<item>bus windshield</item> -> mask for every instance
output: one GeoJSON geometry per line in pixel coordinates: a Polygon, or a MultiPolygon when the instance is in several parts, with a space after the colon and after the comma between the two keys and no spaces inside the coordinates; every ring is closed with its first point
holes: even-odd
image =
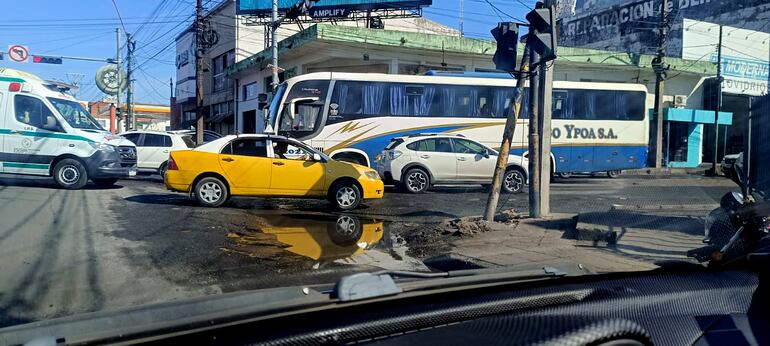
{"type": "Polygon", "coordinates": [[[280,106],[280,102],[284,94],[287,87],[286,83],[281,83],[277,89],[269,107],[269,117],[268,122],[272,125],[274,129],[277,129],[278,125],[276,122],[278,113],[280,106]]]}

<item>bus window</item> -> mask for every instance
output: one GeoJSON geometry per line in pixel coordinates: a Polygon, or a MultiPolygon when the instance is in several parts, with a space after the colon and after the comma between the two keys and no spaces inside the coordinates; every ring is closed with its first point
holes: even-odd
{"type": "Polygon", "coordinates": [[[554,108],[553,119],[603,120],[640,120],[644,119],[645,106],[645,94],[642,92],[603,90],[580,90],[571,89],[563,91],[554,92],[554,108]],[[557,112],[555,109],[560,98],[564,98],[561,102],[562,109],[557,112]]]}

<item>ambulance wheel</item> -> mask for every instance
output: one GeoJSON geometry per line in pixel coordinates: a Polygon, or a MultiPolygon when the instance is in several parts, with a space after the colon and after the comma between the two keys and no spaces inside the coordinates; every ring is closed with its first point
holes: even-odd
{"type": "Polygon", "coordinates": [[[82,163],[74,159],[63,159],[56,164],[53,170],[53,176],[57,184],[64,189],[80,189],[84,187],[88,180],[88,173],[82,163]]]}

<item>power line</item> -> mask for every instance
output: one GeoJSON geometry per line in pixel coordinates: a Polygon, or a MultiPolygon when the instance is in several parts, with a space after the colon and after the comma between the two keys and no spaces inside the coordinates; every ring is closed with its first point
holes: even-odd
{"type": "Polygon", "coordinates": [[[128,32],[123,22],[122,18],[115,0],[111,0],[113,4],[119,19],[124,32],[128,32]]]}
{"type": "Polygon", "coordinates": [[[488,5],[491,6],[499,18],[501,22],[504,21],[503,17],[499,14],[503,12],[501,11],[494,5],[488,0],[485,0],[488,5]]]}

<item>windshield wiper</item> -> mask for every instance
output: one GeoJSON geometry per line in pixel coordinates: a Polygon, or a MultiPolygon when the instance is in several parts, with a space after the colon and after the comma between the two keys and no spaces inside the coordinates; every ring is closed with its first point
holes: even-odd
{"type": "Polygon", "coordinates": [[[574,270],[567,269],[550,266],[545,266],[537,269],[525,270],[512,270],[508,268],[473,269],[439,272],[386,271],[368,273],[357,273],[340,278],[334,288],[330,293],[331,297],[343,301],[352,301],[398,294],[403,292],[456,286],[461,285],[549,279],[564,277],[570,275],[583,275],[589,273],[582,265],[576,265],[574,270]],[[404,278],[413,280],[396,283],[395,278],[404,278]],[[424,279],[446,279],[444,280],[422,280],[424,279]]]}

